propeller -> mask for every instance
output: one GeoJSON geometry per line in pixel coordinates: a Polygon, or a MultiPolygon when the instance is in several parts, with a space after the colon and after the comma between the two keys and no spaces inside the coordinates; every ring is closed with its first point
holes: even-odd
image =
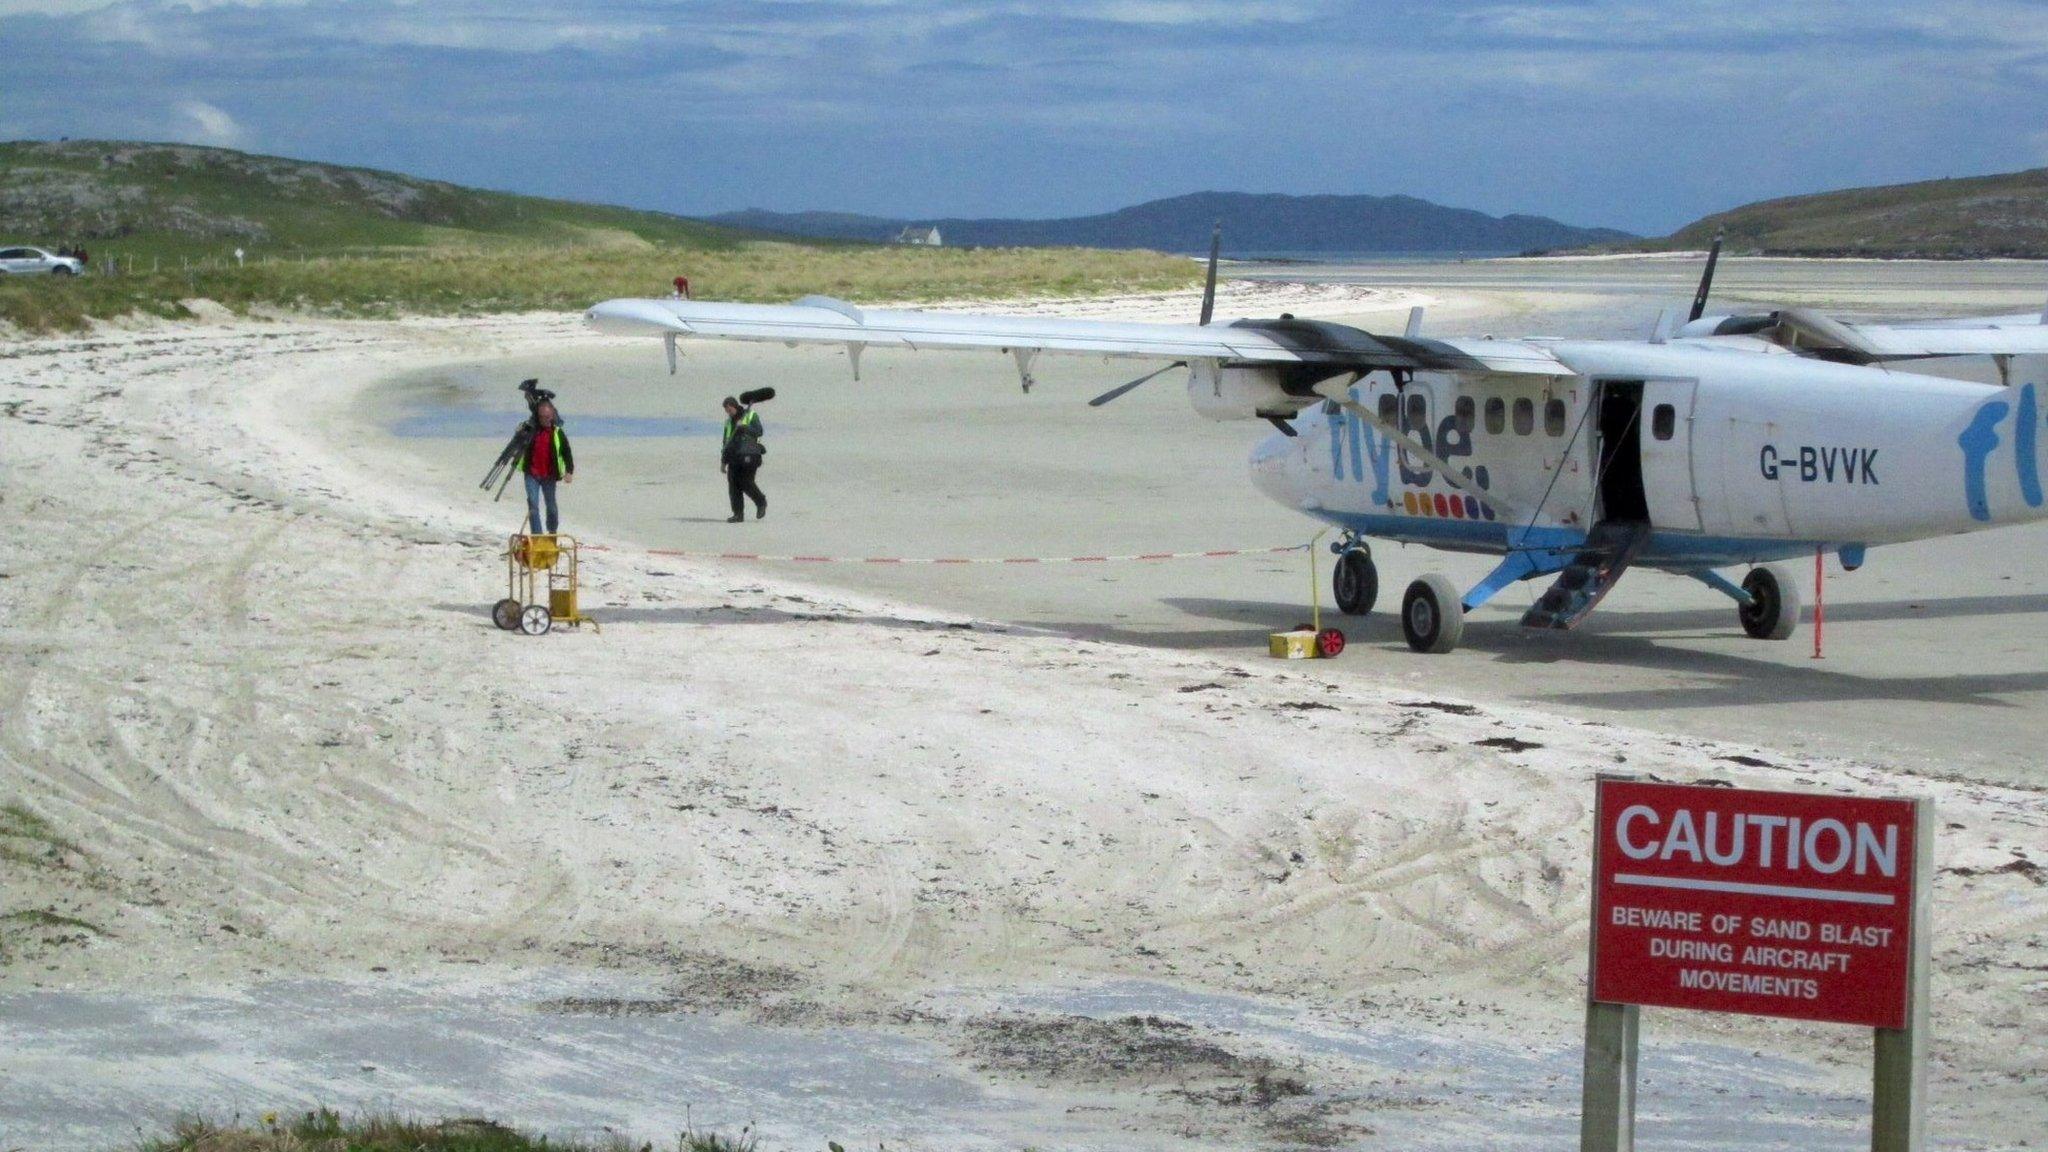
{"type": "Polygon", "coordinates": [[[1216,290],[1221,237],[1221,223],[1219,219],[1214,226],[1210,251],[1207,263],[1205,285],[1198,324],[1207,326],[1213,317],[1216,290]]]}
{"type": "MultiPolygon", "coordinates": [[[[1221,223],[1219,219],[1214,226],[1206,271],[1205,285],[1200,310],[1199,321],[1200,325],[1208,325],[1213,318],[1221,240],[1221,223]]],[[[1187,366],[1187,361],[1177,361],[1105,392],[1088,401],[1090,407],[1100,407],[1117,399],[1152,379],[1173,369],[1187,366]]]]}
{"type": "Polygon", "coordinates": [[[1157,376],[1177,368],[1187,367],[1186,361],[1176,361],[1147,374],[1111,389],[1089,400],[1088,405],[1092,407],[1100,407],[1117,399],[1157,376]]]}
{"type": "Polygon", "coordinates": [[[1705,268],[1688,317],[1688,321],[1697,321],[1703,316],[1707,303],[1719,256],[1723,247],[1724,233],[1717,231],[1713,239],[1705,268]]]}

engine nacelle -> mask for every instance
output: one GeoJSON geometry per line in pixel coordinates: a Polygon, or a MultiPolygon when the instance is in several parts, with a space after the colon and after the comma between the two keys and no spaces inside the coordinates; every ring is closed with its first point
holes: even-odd
{"type": "Polygon", "coordinates": [[[1279,369],[1264,367],[1221,367],[1214,361],[1197,361],[1191,368],[1187,393],[1195,410],[1206,419],[1221,421],[1293,417],[1318,398],[1292,396],[1282,386],[1279,369]]]}

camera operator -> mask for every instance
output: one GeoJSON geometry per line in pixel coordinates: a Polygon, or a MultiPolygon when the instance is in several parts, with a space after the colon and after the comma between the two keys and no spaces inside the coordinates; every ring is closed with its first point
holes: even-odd
{"type": "Polygon", "coordinates": [[[722,472],[726,474],[731,513],[728,523],[744,522],[745,499],[751,498],[755,504],[757,520],[765,517],[767,502],[755,479],[767,450],[762,440],[763,426],[754,406],[775,396],[773,387],[743,392],[739,397],[727,397],[721,402],[726,418],[723,426],[720,459],[722,472]]]}
{"type": "Polygon", "coordinates": [[[556,533],[559,526],[555,484],[573,482],[574,470],[573,451],[551,399],[541,399],[532,407],[532,415],[522,430],[524,442],[515,466],[524,474],[530,533],[539,535],[556,533]]]}
{"type": "Polygon", "coordinates": [[[555,392],[539,388],[537,378],[522,381],[518,387],[527,404],[530,416],[518,427],[479,486],[486,490],[497,489],[493,500],[500,499],[514,474],[525,474],[529,525],[533,535],[555,533],[559,524],[554,484],[573,480],[573,454],[553,402],[555,392]]]}

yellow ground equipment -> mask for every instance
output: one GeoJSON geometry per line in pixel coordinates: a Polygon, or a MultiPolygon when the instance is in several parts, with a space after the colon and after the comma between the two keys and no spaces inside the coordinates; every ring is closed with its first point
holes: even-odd
{"type": "Polygon", "coordinates": [[[579,547],[576,538],[561,534],[513,534],[509,539],[507,551],[508,596],[495,604],[491,617],[500,628],[536,636],[547,633],[557,623],[578,626],[586,622],[597,624],[579,612],[579,547]]]}
{"type": "Polygon", "coordinates": [[[1318,542],[1330,530],[1326,528],[1312,539],[1307,549],[1311,590],[1312,621],[1307,625],[1299,625],[1288,631],[1274,633],[1269,636],[1269,654],[1274,657],[1288,659],[1333,658],[1343,651],[1347,642],[1345,634],[1335,627],[1325,629],[1320,626],[1320,590],[1316,567],[1318,542]]]}

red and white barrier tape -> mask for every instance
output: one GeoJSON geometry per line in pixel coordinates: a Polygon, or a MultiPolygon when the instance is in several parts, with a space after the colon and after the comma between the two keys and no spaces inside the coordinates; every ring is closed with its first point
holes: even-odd
{"type": "MultiPolygon", "coordinates": [[[[1136,554],[1047,557],[844,557],[817,555],[779,555],[733,552],[702,552],[662,549],[646,549],[643,554],[684,559],[817,564],[904,565],[1005,565],[1152,562],[1291,553],[1304,550],[1307,544],[1276,547],[1136,554]]],[[[590,546],[591,552],[612,550],[599,546],[590,546]]]]}

